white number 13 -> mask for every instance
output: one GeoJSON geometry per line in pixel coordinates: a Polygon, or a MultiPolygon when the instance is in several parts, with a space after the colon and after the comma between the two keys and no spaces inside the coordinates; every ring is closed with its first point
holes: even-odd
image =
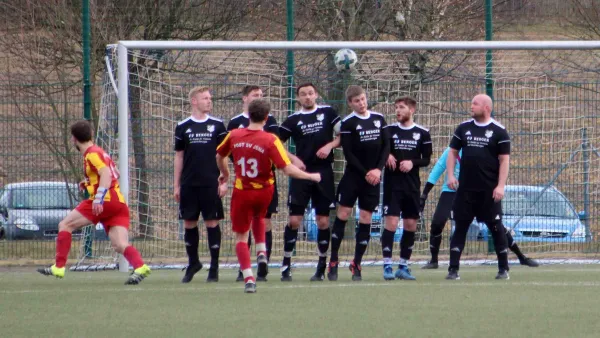
{"type": "Polygon", "coordinates": [[[241,175],[246,177],[253,178],[257,177],[258,173],[258,169],[257,167],[258,163],[256,159],[254,158],[250,158],[246,160],[246,158],[242,156],[236,163],[241,166],[241,175]]]}

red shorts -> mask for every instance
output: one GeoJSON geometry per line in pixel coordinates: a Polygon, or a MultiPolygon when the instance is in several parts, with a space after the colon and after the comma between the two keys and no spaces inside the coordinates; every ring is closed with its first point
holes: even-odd
{"type": "Polygon", "coordinates": [[[102,223],[107,234],[108,234],[110,227],[115,226],[122,226],[128,229],[130,224],[130,219],[129,210],[128,205],[117,200],[115,201],[105,201],[103,204],[103,212],[99,215],[94,215],[92,211],[93,200],[88,199],[80,203],[75,209],[93,224],[102,223]]]}
{"type": "Polygon", "coordinates": [[[266,188],[253,190],[244,190],[234,189],[232,194],[230,214],[233,232],[242,233],[250,231],[252,219],[256,217],[264,218],[266,214],[272,198],[274,188],[272,185],[266,188]]]}

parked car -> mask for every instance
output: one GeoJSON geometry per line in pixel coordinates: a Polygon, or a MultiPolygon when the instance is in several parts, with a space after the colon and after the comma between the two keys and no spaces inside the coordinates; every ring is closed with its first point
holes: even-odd
{"type": "MultiPolygon", "coordinates": [[[[41,182],[29,182],[8,184],[2,190],[0,197],[0,223],[4,237],[10,240],[33,239],[54,239],[58,233],[58,223],[78,204],[82,197],[79,192],[77,184],[66,184],[62,182],[53,182],[43,181],[41,182]]],[[[102,224],[94,226],[95,238],[106,238],[102,224]]],[[[81,235],[81,229],[72,234],[76,236],[81,235]]]]}
{"type": "MultiPolygon", "coordinates": [[[[583,212],[577,213],[573,205],[559,190],[552,186],[547,188],[540,186],[518,185],[507,185],[505,189],[505,195],[502,201],[503,215],[503,222],[506,227],[511,229],[512,235],[516,241],[525,242],[531,241],[538,242],[586,242],[586,229],[582,221],[587,216],[583,212]]],[[[489,235],[487,227],[484,223],[479,223],[474,220],[470,227],[468,234],[468,240],[487,240],[489,235]]]]}

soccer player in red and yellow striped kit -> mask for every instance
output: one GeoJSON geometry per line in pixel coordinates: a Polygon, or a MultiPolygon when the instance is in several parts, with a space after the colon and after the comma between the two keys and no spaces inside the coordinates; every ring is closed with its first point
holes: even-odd
{"type": "Polygon", "coordinates": [[[253,101],[249,106],[248,110],[250,125],[246,128],[232,130],[217,148],[217,164],[221,174],[219,178],[220,185],[227,184],[229,177],[229,171],[227,161],[229,154],[233,157],[235,172],[235,183],[231,201],[230,213],[232,228],[236,238],[236,252],[245,283],[245,293],[256,293],[255,279],[252,273],[250,255],[248,245],[248,236],[251,225],[256,245],[257,261],[260,269],[266,272],[267,264],[265,229],[264,219],[273,194],[274,175],[271,169],[272,164],[289,176],[299,179],[311,180],[317,182],[321,180],[320,173],[306,173],[291,163],[278,137],[262,130],[269,114],[270,106],[268,102],[259,99],[253,101]]]}
{"type": "Polygon", "coordinates": [[[89,193],[90,199],[84,200],[59,223],[59,231],[56,243],[56,263],[50,267],[38,269],[41,274],[63,278],[65,273],[65,267],[72,240],[72,232],[89,224],[102,223],[114,249],[119,253],[124,255],[127,260],[134,268],[134,272],[130,275],[125,284],[137,284],[150,274],[150,270],[135,247],[128,242],[129,214],[129,209],[124,197],[120,191],[118,180],[119,174],[110,156],[101,148],[92,142],[92,127],[88,121],[80,121],[71,125],[72,143],[84,155],[84,165],[85,181],[79,185],[89,193]]]}

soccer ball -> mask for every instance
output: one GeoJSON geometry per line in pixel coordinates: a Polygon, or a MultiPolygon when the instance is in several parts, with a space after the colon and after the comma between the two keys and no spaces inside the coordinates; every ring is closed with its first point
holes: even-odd
{"type": "Polygon", "coordinates": [[[358,61],[357,55],[353,50],[349,49],[341,49],[336,52],[334,57],[334,61],[336,68],[340,71],[348,71],[354,69],[358,61]]]}

